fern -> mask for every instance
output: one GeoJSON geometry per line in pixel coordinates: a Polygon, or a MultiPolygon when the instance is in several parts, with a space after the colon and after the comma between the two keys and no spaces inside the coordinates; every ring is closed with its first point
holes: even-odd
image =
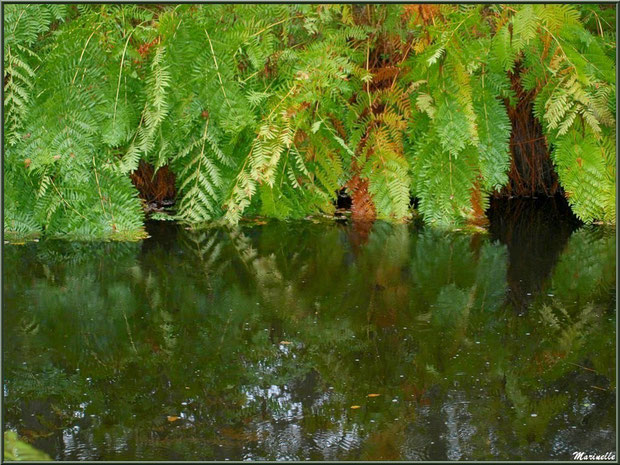
{"type": "Polygon", "coordinates": [[[4,45],[6,232],[19,236],[42,234],[88,238],[137,238],[144,235],[139,197],[127,178],[143,162],[171,169],[177,178],[177,219],[193,225],[222,220],[236,224],[243,216],[259,214],[285,219],[334,212],[337,193],[346,188],[364,215],[402,222],[411,217],[411,196],[418,197],[424,222],[452,227],[471,220],[488,204],[488,197],[508,183],[510,123],[507,110],[517,102],[510,80],[519,78],[522,86],[534,99],[534,115],[541,122],[562,185],[574,210],[584,221],[615,222],[615,37],[605,12],[592,5],[444,5],[440,7],[366,6],[363,10],[347,5],[76,5],[21,5],[5,7],[4,45]]]}
{"type": "Polygon", "coordinates": [[[573,129],[566,134],[558,138],[553,149],[553,159],[569,202],[575,214],[585,222],[590,222],[594,219],[615,222],[615,192],[615,178],[607,169],[605,148],[590,129],[583,132],[573,129]]]}
{"type": "Polygon", "coordinates": [[[35,49],[34,45],[39,36],[47,32],[53,21],[61,21],[65,14],[66,6],[62,5],[7,5],[4,11],[4,75],[5,141],[9,144],[15,144],[33,100],[32,90],[35,83],[35,70],[39,65],[41,59],[35,49]]]}
{"type": "Polygon", "coordinates": [[[476,89],[473,103],[477,119],[477,127],[479,138],[478,147],[481,173],[485,188],[489,191],[498,190],[508,182],[507,172],[510,164],[510,154],[509,145],[511,129],[511,124],[504,105],[485,82],[483,76],[480,82],[480,86],[476,89]]]}
{"type": "Polygon", "coordinates": [[[209,119],[204,122],[204,129],[201,136],[193,141],[181,152],[177,156],[175,161],[183,167],[179,174],[181,181],[179,188],[182,196],[179,206],[179,216],[192,222],[203,222],[220,216],[218,209],[221,200],[220,194],[223,183],[220,165],[230,165],[230,160],[221,150],[216,136],[209,129],[209,119]]]}

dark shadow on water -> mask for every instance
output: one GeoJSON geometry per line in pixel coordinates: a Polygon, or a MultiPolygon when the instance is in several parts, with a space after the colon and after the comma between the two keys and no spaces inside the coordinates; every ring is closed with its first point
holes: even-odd
{"type": "Polygon", "coordinates": [[[554,197],[524,198],[492,198],[487,214],[490,221],[489,231],[492,237],[508,247],[509,261],[507,274],[510,293],[509,298],[516,311],[521,312],[525,311],[535,295],[541,291],[571,235],[581,224],[571,211],[569,206],[562,196],[554,197]]]}
{"type": "Polygon", "coordinates": [[[145,228],[149,238],[149,239],[142,242],[142,254],[148,254],[152,249],[160,247],[166,249],[170,249],[176,247],[179,234],[182,233],[183,226],[171,221],[146,221],[145,228]]]}

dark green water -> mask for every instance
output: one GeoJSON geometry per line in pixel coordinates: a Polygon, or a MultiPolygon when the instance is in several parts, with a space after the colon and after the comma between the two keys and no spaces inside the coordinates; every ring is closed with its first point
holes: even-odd
{"type": "Polygon", "coordinates": [[[276,222],[230,230],[188,231],[171,224],[151,225],[152,238],[137,244],[117,243],[89,244],[52,241],[5,247],[3,329],[4,425],[58,460],[250,460],[254,459],[329,460],[571,459],[574,451],[602,453],[615,451],[615,230],[559,222],[542,212],[538,217],[494,218],[489,235],[450,233],[377,223],[370,231],[350,225],[276,222]]]}

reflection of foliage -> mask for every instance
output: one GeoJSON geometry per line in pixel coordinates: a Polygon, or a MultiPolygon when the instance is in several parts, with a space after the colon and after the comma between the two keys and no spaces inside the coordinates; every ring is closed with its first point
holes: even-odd
{"type": "Polygon", "coordinates": [[[514,424],[524,439],[530,442],[541,438],[552,419],[571,402],[573,410],[582,403],[590,404],[587,391],[579,393],[576,399],[570,399],[566,392],[557,389],[545,395],[540,395],[543,385],[552,382],[557,385],[559,380],[577,371],[590,376],[591,383],[588,389],[615,390],[615,370],[614,347],[611,335],[615,334],[615,318],[609,318],[615,282],[615,235],[603,229],[583,228],[573,234],[554,271],[549,285],[536,300],[535,310],[531,309],[533,319],[538,321],[538,325],[532,328],[515,326],[520,338],[531,337],[538,341],[537,346],[524,346],[519,358],[528,361],[519,367],[504,367],[506,379],[506,394],[515,407],[518,417],[514,424]],[[592,353],[592,358],[583,355],[592,353]]]}
{"type": "MultiPolygon", "coordinates": [[[[565,424],[560,414],[583,403],[602,402],[610,395],[601,389],[592,394],[590,384],[613,391],[613,323],[608,317],[611,278],[604,276],[613,264],[613,240],[582,229],[573,236],[550,282],[527,315],[519,315],[506,303],[507,248],[483,236],[412,230],[410,226],[377,223],[364,246],[354,245],[354,232],[347,226],[271,222],[261,226],[180,232],[179,240],[166,247],[156,243],[134,244],[69,244],[54,241],[7,249],[6,266],[18,271],[5,279],[6,413],[10,428],[24,429],[28,420],[20,413],[40,401],[52,403],[62,427],[78,424],[94,434],[75,436],[88,450],[107,434],[154,451],[142,458],[158,458],[156,450],[175,451],[185,458],[247,456],[252,458],[297,457],[355,459],[357,451],[367,458],[406,458],[412,428],[423,435],[439,434],[422,426],[438,417],[469,432],[466,446],[451,450],[450,457],[497,458],[511,450],[520,457],[531,457],[528,445],[554,433],[549,425],[565,424]],[[581,285],[562,287],[562,275],[588,259],[581,285]],[[575,372],[591,376],[578,384],[565,383],[575,372]],[[597,254],[595,258],[582,257],[585,242],[597,254]],[[496,443],[487,444],[483,426],[496,443]],[[323,440],[320,452],[308,445],[323,440]]],[[[124,459],[123,452],[109,450],[106,456],[124,459]]]]}
{"type": "Polygon", "coordinates": [[[561,259],[557,265],[553,277],[550,292],[559,295],[566,304],[576,303],[581,304],[593,298],[592,291],[596,289],[600,292],[603,300],[615,291],[615,229],[588,228],[584,227],[573,234],[561,259]]]}
{"type": "Polygon", "coordinates": [[[68,398],[79,399],[81,392],[82,386],[80,386],[81,380],[79,376],[75,375],[68,376],[63,370],[49,365],[39,366],[40,371],[34,374],[25,366],[16,368],[16,375],[14,379],[7,382],[7,389],[17,394],[12,396],[13,400],[29,399],[38,396],[46,398],[68,398]]]}

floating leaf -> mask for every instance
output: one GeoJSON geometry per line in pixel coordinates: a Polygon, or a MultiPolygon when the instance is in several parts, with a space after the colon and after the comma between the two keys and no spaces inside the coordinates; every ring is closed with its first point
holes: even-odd
{"type": "Polygon", "coordinates": [[[178,420],[181,419],[177,416],[168,416],[167,418],[169,422],[173,422],[178,420]]]}
{"type": "Polygon", "coordinates": [[[367,397],[371,397],[371,398],[380,396],[382,394],[376,393],[370,393],[372,394],[368,394],[367,397]]]}
{"type": "Polygon", "coordinates": [[[361,407],[358,405],[353,405],[349,408],[354,409],[358,409],[361,407]]]}

